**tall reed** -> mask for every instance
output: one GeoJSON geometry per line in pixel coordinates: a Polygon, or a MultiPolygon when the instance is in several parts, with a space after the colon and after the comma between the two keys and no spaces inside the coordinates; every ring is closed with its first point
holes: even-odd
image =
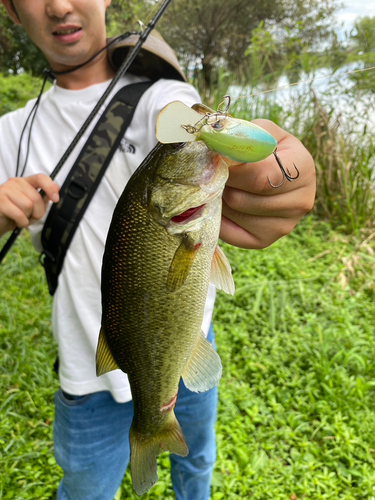
{"type": "Polygon", "coordinates": [[[305,122],[300,136],[303,143],[314,157],[317,173],[317,196],[314,210],[317,215],[329,219],[334,226],[340,226],[345,232],[357,234],[361,228],[370,228],[374,226],[375,206],[375,179],[374,175],[375,157],[375,133],[364,123],[356,129],[352,124],[358,124],[358,114],[354,108],[347,109],[344,117],[344,112],[336,113],[334,103],[330,106],[323,105],[312,90],[311,95],[312,111],[305,122]]]}

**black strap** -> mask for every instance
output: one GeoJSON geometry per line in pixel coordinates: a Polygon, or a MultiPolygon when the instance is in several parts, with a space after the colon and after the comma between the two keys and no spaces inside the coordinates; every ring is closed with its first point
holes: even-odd
{"type": "Polygon", "coordinates": [[[113,98],[98,121],[60,189],[60,201],[52,206],[45,223],[41,236],[43,248],[40,260],[45,269],[50,294],[53,295],[57,287],[58,276],[62,268],[65,256],[79,223],[95,192],[126,130],[130,124],[137,105],[143,93],[151,86],[153,82],[142,82],[123,87],[113,98]]]}

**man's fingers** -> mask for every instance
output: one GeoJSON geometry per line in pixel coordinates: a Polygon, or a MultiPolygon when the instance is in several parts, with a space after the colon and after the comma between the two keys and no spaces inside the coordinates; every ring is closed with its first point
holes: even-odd
{"type": "Polygon", "coordinates": [[[59,187],[48,177],[42,174],[38,174],[33,176],[27,177],[22,179],[18,178],[10,179],[7,194],[10,202],[15,205],[24,212],[25,216],[29,219],[38,220],[44,216],[47,204],[50,199],[58,201],[59,197],[58,193],[59,187]],[[45,197],[44,201],[39,191],[41,188],[45,193],[45,197]]]}
{"type": "Polygon", "coordinates": [[[0,215],[6,216],[9,220],[15,223],[8,227],[15,226],[22,228],[27,227],[30,221],[28,217],[23,210],[13,203],[9,202],[10,203],[2,205],[0,215]]]}
{"type": "Polygon", "coordinates": [[[292,219],[288,218],[273,217],[251,216],[247,215],[242,218],[238,212],[235,217],[228,218],[224,215],[225,211],[225,203],[224,205],[220,234],[220,238],[226,242],[241,248],[254,249],[262,249],[268,247],[278,239],[290,233],[297,223],[299,218],[292,219]]]}
{"type": "Polygon", "coordinates": [[[50,200],[55,203],[59,201],[59,191],[60,187],[56,184],[55,184],[51,178],[42,174],[38,174],[25,178],[28,183],[36,189],[41,189],[50,200]]]}
{"type": "Polygon", "coordinates": [[[42,174],[38,174],[24,178],[10,178],[7,182],[0,186],[0,234],[4,234],[4,230],[8,230],[15,225],[19,227],[27,227],[31,220],[38,220],[44,216],[49,200],[56,202],[59,200],[59,186],[54,183],[48,176],[42,174]],[[40,189],[45,192],[45,199],[44,200],[39,192],[40,189]]]}
{"type": "MultiPolygon", "coordinates": [[[[271,188],[269,181],[274,185],[280,184],[283,178],[282,173],[273,154],[259,162],[240,164],[230,166],[228,183],[226,185],[254,193],[261,194],[267,196],[288,192],[298,189],[304,186],[314,186],[315,184],[312,179],[315,175],[315,169],[313,160],[311,156],[304,147],[301,142],[294,137],[284,131],[283,137],[278,144],[277,154],[285,170],[290,172],[292,178],[298,175],[294,165],[298,168],[299,176],[292,182],[285,181],[281,188],[271,188]]],[[[282,130],[274,124],[271,124],[278,129],[282,130]]]]}
{"type": "Polygon", "coordinates": [[[277,154],[279,161],[272,155],[262,161],[251,163],[237,163],[229,161],[229,175],[223,195],[223,214],[220,237],[225,241],[238,247],[258,249],[267,247],[281,237],[289,233],[303,215],[312,209],[315,196],[315,171],[314,162],[310,154],[298,139],[268,120],[255,120],[254,122],[269,132],[277,141],[277,154]],[[286,172],[292,182],[285,178],[283,184],[277,188],[272,187],[271,182],[275,187],[282,183],[283,179],[282,169],[286,172]]]}
{"type": "Polygon", "coordinates": [[[307,191],[305,186],[301,189],[292,191],[288,193],[277,192],[272,196],[265,196],[260,194],[256,194],[232,187],[226,186],[223,193],[223,199],[226,204],[226,215],[230,217],[232,211],[233,216],[235,211],[242,212],[249,215],[283,217],[301,217],[312,209],[314,198],[309,191],[302,195],[301,191],[307,191]]]}

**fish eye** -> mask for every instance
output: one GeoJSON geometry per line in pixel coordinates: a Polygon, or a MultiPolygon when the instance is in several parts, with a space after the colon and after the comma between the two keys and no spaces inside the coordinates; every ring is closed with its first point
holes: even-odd
{"type": "Polygon", "coordinates": [[[213,129],[218,131],[223,130],[224,126],[222,125],[220,121],[219,121],[215,122],[215,123],[211,125],[213,129]]]}

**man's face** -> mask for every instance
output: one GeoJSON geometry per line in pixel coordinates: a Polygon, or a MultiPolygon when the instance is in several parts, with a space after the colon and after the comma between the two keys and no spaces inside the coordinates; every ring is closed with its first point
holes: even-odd
{"type": "Polygon", "coordinates": [[[112,0],[12,0],[1,0],[14,22],[21,24],[31,39],[43,52],[54,70],[58,71],[84,63],[104,46],[106,37],[105,28],[105,12],[112,0]]]}

